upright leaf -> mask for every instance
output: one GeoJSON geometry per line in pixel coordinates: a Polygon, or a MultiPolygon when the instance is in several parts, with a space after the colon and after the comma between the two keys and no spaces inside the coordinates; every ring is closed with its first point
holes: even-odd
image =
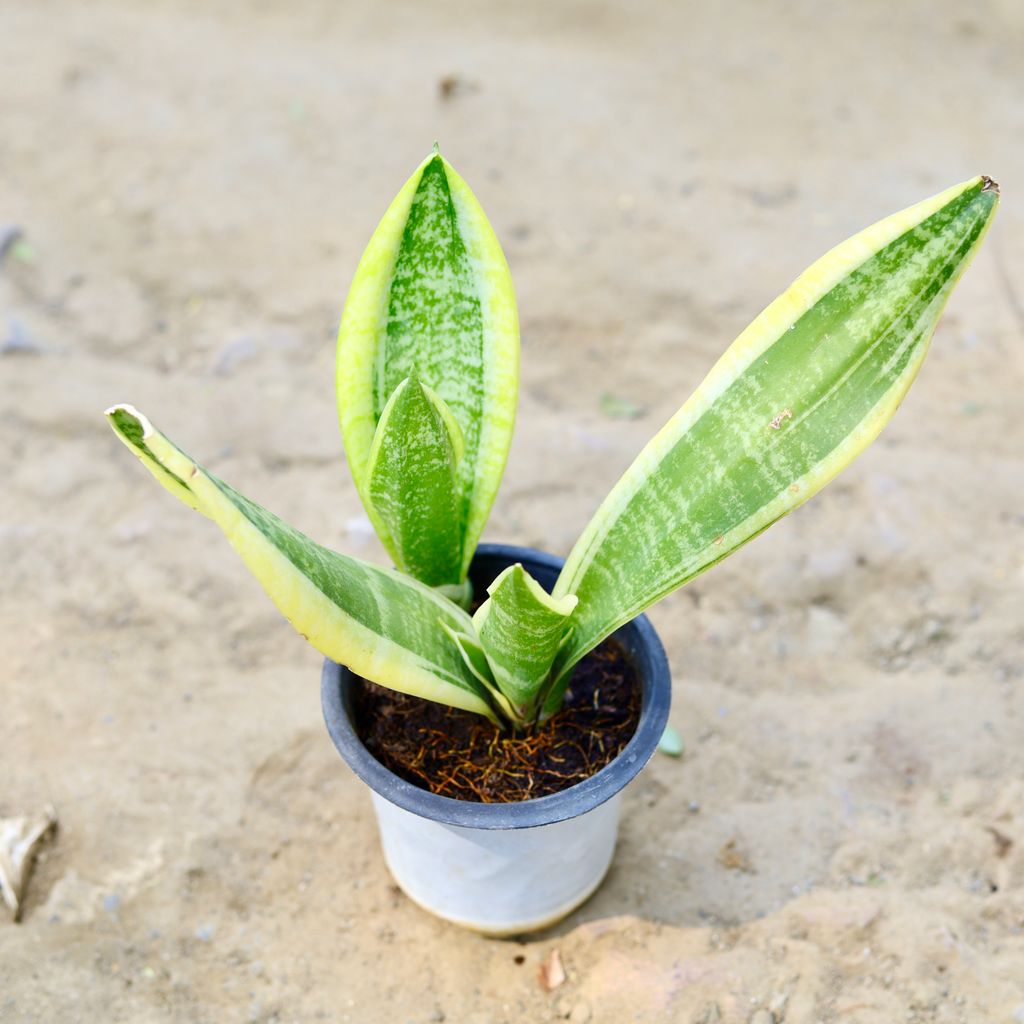
{"type": "Polygon", "coordinates": [[[887,218],[838,246],[815,264],[753,322],[721,358],[691,398],[646,447],[600,507],[567,560],[553,593],[579,596],[572,637],[558,660],[561,685],[553,690],[547,709],[558,706],[569,668],[605,636],[667,594],[717,562],[814,494],[871,442],[894,413],[923,361],[934,327],[954,285],[974,255],[998,204],[998,190],[990,179],[978,177],[887,218]]]}
{"type": "Polygon", "coordinates": [[[399,547],[385,519],[376,511],[369,491],[368,466],[374,435],[388,398],[405,378],[415,377],[434,390],[451,410],[465,440],[465,452],[457,471],[461,576],[465,575],[498,488],[510,444],[518,386],[519,335],[515,302],[510,275],[501,248],[478,202],[458,174],[435,150],[413,174],[391,205],[364,252],[346,302],[338,342],[337,387],[340,424],[351,471],[368,514],[390,554],[400,562],[399,547]]]}
{"type": "Polygon", "coordinates": [[[473,622],[499,690],[507,697],[519,719],[531,717],[536,698],[547,680],[557,652],[569,627],[569,618],[577,604],[576,596],[552,597],[517,563],[503,571],[488,588],[489,597],[474,614],[473,622]]]}
{"type": "Polygon", "coordinates": [[[286,618],[318,650],[362,676],[396,690],[495,718],[488,692],[470,670],[446,630],[472,633],[470,616],[426,586],[394,572],[338,554],[319,545],[211,475],[167,439],[131,406],[121,405],[106,411],[113,430],[166,488],[190,506],[215,522],[286,618]]]}
{"type": "Polygon", "coordinates": [[[464,446],[459,427],[440,397],[416,380],[408,377],[398,385],[382,412],[368,460],[367,487],[371,503],[387,527],[394,542],[398,568],[432,587],[459,583],[462,569],[462,539],[458,513],[457,468],[464,446]]]}

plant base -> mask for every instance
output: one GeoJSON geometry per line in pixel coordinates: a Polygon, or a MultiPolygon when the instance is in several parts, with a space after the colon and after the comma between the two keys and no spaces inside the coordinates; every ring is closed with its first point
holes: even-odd
{"type": "Polygon", "coordinates": [[[640,714],[641,697],[634,666],[619,643],[609,638],[576,667],[563,708],[528,734],[505,734],[480,715],[401,694],[359,679],[353,698],[355,728],[361,740],[378,761],[404,780],[435,794],[477,802],[517,802],[555,794],[592,776],[614,760],[634,735],[640,714]]]}
{"type": "MultiPolygon", "coordinates": [[[[611,763],[581,782],[553,794],[515,802],[476,802],[433,793],[400,777],[376,759],[356,733],[355,695],[360,683],[357,677],[336,663],[325,659],[320,692],[327,728],[342,757],[371,790],[386,861],[396,882],[418,905],[447,920],[492,936],[525,934],[553,924],[584,902],[601,883],[614,853],[622,791],[650,759],[666,726],[672,681],[664,651],[649,621],[642,615],[615,632],[614,638],[634,667],[640,696],[640,717],[632,736],[611,763]]],[[[554,584],[561,561],[529,549],[484,544],[478,550],[470,571],[476,590],[481,590],[509,565],[520,561],[545,588],[554,584]]]]}

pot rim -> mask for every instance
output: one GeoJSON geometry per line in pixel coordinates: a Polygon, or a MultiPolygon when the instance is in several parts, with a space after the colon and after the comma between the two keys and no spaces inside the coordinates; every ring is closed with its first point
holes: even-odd
{"type": "MultiPolygon", "coordinates": [[[[444,824],[480,829],[511,829],[537,827],[577,817],[602,804],[624,788],[651,759],[667,723],[671,694],[670,670],[662,643],[648,618],[642,614],[612,633],[632,658],[642,686],[641,711],[636,731],[618,757],[592,776],[556,794],[513,803],[477,803],[434,794],[400,778],[373,757],[355,732],[342,688],[353,676],[346,668],[325,657],[321,680],[321,700],[326,726],[336,748],[357,776],[380,796],[410,813],[444,824]]],[[[531,548],[499,544],[480,544],[472,564],[479,569],[478,563],[506,566],[520,561],[544,585],[553,581],[564,561],[559,558],[531,548]]]]}

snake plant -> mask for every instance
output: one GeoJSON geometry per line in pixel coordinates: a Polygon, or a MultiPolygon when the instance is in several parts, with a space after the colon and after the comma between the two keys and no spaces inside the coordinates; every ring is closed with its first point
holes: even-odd
{"type": "Polygon", "coordinates": [[[484,715],[503,728],[522,728],[557,711],[577,661],[623,624],[734,551],[816,493],[870,443],[891,418],[921,366],[942,309],[989,227],[998,203],[998,187],[987,176],[971,179],[868,227],[819,259],[748,326],[677,413],[644,448],[584,529],[550,595],[519,564],[508,569],[482,594],[472,595],[466,574],[502,476],[512,432],[518,385],[519,329],[510,273],[495,234],[470,189],[435,148],[394,199],[361,258],[344,310],[338,342],[337,397],[342,437],[356,488],[374,528],[397,568],[392,571],[322,547],[204,470],[129,405],[107,410],[112,428],[166,489],[217,524],[288,620],[319,651],[381,685],[484,715]]]}

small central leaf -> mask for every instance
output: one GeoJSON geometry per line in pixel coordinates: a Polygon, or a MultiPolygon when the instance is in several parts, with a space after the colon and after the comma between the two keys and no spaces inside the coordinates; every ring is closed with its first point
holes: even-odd
{"type": "Polygon", "coordinates": [[[569,630],[569,619],[578,602],[574,594],[554,599],[517,563],[501,573],[488,589],[489,598],[474,615],[473,622],[499,689],[511,702],[519,716],[528,718],[535,706],[537,697],[547,681],[555,657],[569,630]]]}
{"type": "Polygon", "coordinates": [[[374,508],[386,525],[393,540],[398,567],[431,587],[459,583],[462,564],[462,531],[459,523],[457,468],[465,446],[459,426],[441,398],[416,379],[407,378],[398,385],[383,410],[371,448],[367,468],[368,492],[374,508]]]}

